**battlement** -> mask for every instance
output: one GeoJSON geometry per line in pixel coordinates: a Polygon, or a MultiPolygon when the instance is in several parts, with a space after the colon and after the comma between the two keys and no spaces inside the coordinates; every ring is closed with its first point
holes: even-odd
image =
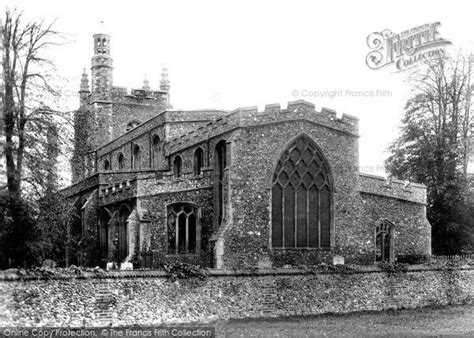
{"type": "Polygon", "coordinates": [[[131,182],[134,181],[135,183],[136,179],[131,180],[127,179],[127,180],[120,181],[112,183],[100,188],[99,191],[99,198],[103,198],[113,194],[120,193],[127,190],[130,190],[132,186],[131,182]]]}
{"type": "Polygon", "coordinates": [[[359,181],[359,191],[363,193],[388,197],[412,202],[422,204],[426,204],[426,186],[416,183],[389,178],[388,179],[379,176],[363,173],[359,173],[360,180],[359,181]]]}
{"type": "Polygon", "coordinates": [[[101,205],[105,205],[119,201],[126,200],[136,195],[137,191],[137,178],[121,180],[111,183],[104,186],[100,186],[98,191],[99,203],[101,205]]]}
{"type": "Polygon", "coordinates": [[[134,104],[143,104],[155,106],[163,106],[167,107],[168,99],[168,92],[159,90],[158,91],[154,90],[134,89],[130,90],[124,87],[117,87],[113,86],[111,93],[112,101],[115,102],[134,104]]]}
{"type": "Polygon", "coordinates": [[[168,146],[169,154],[185,148],[191,145],[239,127],[243,127],[296,120],[306,120],[338,131],[356,136],[358,136],[358,118],[344,113],[339,119],[335,111],[324,107],[320,112],[316,111],[314,104],[303,100],[288,102],[287,109],[282,109],[280,104],[267,104],[263,112],[259,112],[256,106],[237,108],[226,115],[208,123],[207,126],[202,126],[197,129],[170,140],[168,146]]]}
{"type": "MultiPolygon", "coordinates": [[[[96,155],[98,159],[123,145],[136,139],[160,126],[172,123],[175,127],[166,129],[165,152],[167,156],[198,143],[203,142],[211,138],[238,128],[252,127],[262,125],[280,123],[285,123],[291,121],[306,121],[358,138],[358,118],[345,114],[339,119],[335,111],[327,108],[322,108],[320,112],[316,111],[314,104],[301,100],[289,102],[286,109],[282,109],[279,104],[268,104],[263,111],[258,111],[257,107],[242,107],[230,112],[221,110],[194,110],[190,111],[166,110],[161,112],[111,141],[96,149],[96,155]],[[183,127],[178,125],[184,123],[183,127]]],[[[124,88],[115,87],[117,92],[125,92],[124,88]]],[[[136,91],[134,95],[141,95],[144,91],[136,91]]]]}

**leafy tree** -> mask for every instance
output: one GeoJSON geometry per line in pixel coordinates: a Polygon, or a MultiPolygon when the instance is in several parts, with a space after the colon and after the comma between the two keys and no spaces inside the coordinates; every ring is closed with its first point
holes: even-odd
{"type": "Polygon", "coordinates": [[[386,167],[391,175],[404,179],[424,183],[428,188],[428,197],[427,216],[432,226],[433,252],[437,254],[455,254],[465,250],[472,250],[474,224],[472,216],[474,208],[469,202],[467,168],[474,126],[471,111],[471,59],[459,54],[456,58],[444,57],[427,61],[410,75],[409,82],[412,88],[412,96],[407,102],[401,124],[401,134],[389,149],[390,155],[386,162],[386,167]]]}

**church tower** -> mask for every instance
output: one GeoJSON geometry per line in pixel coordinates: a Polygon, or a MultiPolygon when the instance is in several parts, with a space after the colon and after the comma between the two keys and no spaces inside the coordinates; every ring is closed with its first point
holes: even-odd
{"type": "Polygon", "coordinates": [[[112,109],[113,61],[111,57],[110,39],[110,35],[103,33],[93,34],[93,49],[94,53],[91,62],[91,94],[89,103],[92,111],[89,140],[90,148],[94,149],[112,140],[112,126],[113,114],[112,109]]]}
{"type": "Polygon", "coordinates": [[[81,78],[79,92],[79,107],[74,116],[74,150],[72,162],[72,182],[77,182],[98,170],[94,157],[94,150],[104,145],[166,109],[171,108],[169,97],[170,85],[167,69],[163,67],[159,90],[152,89],[149,81],[145,78],[143,85],[140,89],[133,89],[129,93],[125,87],[113,86],[113,61],[111,55],[111,39],[109,34],[104,33],[103,27],[101,33],[93,34],[93,55],[91,59],[91,75],[89,79],[87,73],[84,69],[81,78]]]}
{"type": "Polygon", "coordinates": [[[111,93],[113,82],[113,61],[110,55],[110,36],[106,34],[93,34],[94,50],[94,54],[91,61],[92,87],[92,92],[91,103],[99,101],[105,101],[109,102],[111,99],[111,93]]]}

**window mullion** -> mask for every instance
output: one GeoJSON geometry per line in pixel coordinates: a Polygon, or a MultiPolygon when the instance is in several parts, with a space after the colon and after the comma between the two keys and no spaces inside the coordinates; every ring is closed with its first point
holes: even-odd
{"type": "Polygon", "coordinates": [[[175,227],[175,254],[178,254],[179,252],[179,219],[178,214],[176,214],[175,227]]]}
{"type": "Polygon", "coordinates": [[[282,247],[284,248],[286,247],[285,238],[285,193],[286,189],[282,187],[282,201],[281,205],[282,211],[282,216],[281,220],[282,224],[282,232],[281,237],[282,235],[282,247]]]}
{"type": "Polygon", "coordinates": [[[295,212],[294,219],[294,247],[297,248],[297,230],[298,222],[297,224],[298,216],[297,201],[298,193],[297,195],[298,189],[298,187],[297,186],[294,190],[294,214],[295,212]]]}
{"type": "Polygon", "coordinates": [[[309,247],[309,226],[310,222],[309,207],[309,190],[310,189],[306,190],[306,247],[309,247]]]}
{"type": "Polygon", "coordinates": [[[382,232],[382,234],[381,239],[382,237],[381,246],[381,251],[382,261],[386,262],[385,251],[385,239],[386,241],[385,236],[386,236],[385,232],[382,232]]]}
{"type": "Polygon", "coordinates": [[[186,215],[185,228],[185,252],[188,253],[189,253],[189,217],[190,216],[186,215]]]}
{"type": "Polygon", "coordinates": [[[320,191],[321,190],[317,189],[318,197],[318,210],[317,215],[318,233],[318,248],[322,247],[321,246],[321,196],[320,191]]]}

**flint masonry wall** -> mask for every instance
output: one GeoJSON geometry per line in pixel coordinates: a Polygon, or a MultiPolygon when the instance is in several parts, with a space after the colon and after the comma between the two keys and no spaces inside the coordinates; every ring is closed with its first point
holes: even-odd
{"type": "Polygon", "coordinates": [[[310,274],[296,270],[269,270],[253,273],[234,271],[213,271],[206,280],[180,280],[173,282],[167,279],[162,272],[155,271],[143,272],[121,272],[109,273],[101,278],[90,276],[86,279],[20,280],[0,280],[0,326],[60,326],[142,325],[183,322],[208,322],[218,319],[322,314],[327,313],[344,313],[358,311],[372,311],[440,305],[472,303],[474,299],[474,268],[468,268],[444,271],[423,267],[412,267],[408,273],[387,274],[375,268],[355,273],[324,273],[310,274]]]}

